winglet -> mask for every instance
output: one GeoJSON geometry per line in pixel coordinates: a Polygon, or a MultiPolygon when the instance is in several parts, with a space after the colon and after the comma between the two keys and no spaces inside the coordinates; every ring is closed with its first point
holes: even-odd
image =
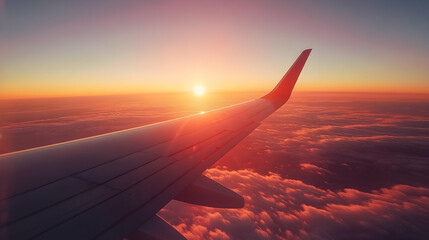
{"type": "Polygon", "coordinates": [[[305,63],[312,49],[305,49],[300,55],[294,63],[281,80],[272,91],[263,97],[262,98],[270,101],[277,107],[282,106],[290,97],[292,91],[298,78],[305,63]]]}

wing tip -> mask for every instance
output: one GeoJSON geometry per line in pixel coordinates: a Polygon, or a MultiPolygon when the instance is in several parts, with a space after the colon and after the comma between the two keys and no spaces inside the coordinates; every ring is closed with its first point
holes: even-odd
{"type": "Polygon", "coordinates": [[[273,103],[277,107],[281,106],[289,99],[296,82],[309,56],[312,50],[313,49],[309,48],[302,51],[302,52],[293,64],[273,90],[263,97],[262,98],[267,100],[273,103]]]}

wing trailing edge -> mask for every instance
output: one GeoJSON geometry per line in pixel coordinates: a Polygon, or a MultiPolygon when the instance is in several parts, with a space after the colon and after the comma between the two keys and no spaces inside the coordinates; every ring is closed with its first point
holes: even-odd
{"type": "Polygon", "coordinates": [[[243,197],[213,180],[202,175],[193,182],[185,189],[174,198],[176,200],[197,205],[220,208],[242,208],[244,205],[244,201],[243,197]]]}
{"type": "Polygon", "coordinates": [[[163,240],[167,239],[172,240],[186,240],[186,238],[182,235],[172,226],[163,219],[157,215],[155,215],[147,221],[135,232],[126,238],[128,240],[163,240]]]}
{"type": "Polygon", "coordinates": [[[280,107],[290,98],[292,91],[299,76],[310,54],[312,49],[305,49],[300,55],[273,90],[263,97],[261,98],[268,100],[273,103],[276,107],[280,107]]]}

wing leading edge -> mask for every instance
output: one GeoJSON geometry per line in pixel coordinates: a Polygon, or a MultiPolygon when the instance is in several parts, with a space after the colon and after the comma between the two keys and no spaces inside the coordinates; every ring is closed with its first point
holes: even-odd
{"type": "Polygon", "coordinates": [[[174,198],[187,202],[218,207],[242,207],[241,197],[211,180],[202,178],[202,173],[256,128],[262,120],[271,114],[288,100],[298,77],[309,55],[311,50],[304,50],[276,87],[264,97],[233,106],[174,120],[69,142],[7,154],[0,155],[0,239],[122,239],[133,234],[146,222],[153,222],[157,212],[174,198]],[[202,188],[201,181],[211,183],[202,188]],[[210,195],[212,200],[197,194],[210,195]],[[219,202],[212,201],[219,197],[219,202]],[[192,194],[196,199],[192,200],[192,194]]]}

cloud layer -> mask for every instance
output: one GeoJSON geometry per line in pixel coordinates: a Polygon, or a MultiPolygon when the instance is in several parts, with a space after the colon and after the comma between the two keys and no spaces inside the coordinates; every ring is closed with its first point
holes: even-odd
{"type": "Polygon", "coordinates": [[[340,190],[346,188],[353,188],[366,191],[402,184],[417,186],[428,186],[429,179],[429,102],[399,102],[383,100],[364,101],[360,99],[337,100],[327,95],[324,102],[309,101],[309,98],[297,98],[295,102],[288,103],[267,119],[250,135],[239,145],[218,162],[216,166],[225,166],[231,170],[249,168],[261,174],[266,174],[271,171],[279,173],[282,177],[296,179],[323,189],[340,190]]]}
{"type": "MultiPolygon", "coordinates": [[[[205,173],[210,177],[237,191],[245,197],[246,205],[244,209],[228,210],[200,207],[173,201],[161,211],[161,215],[174,225],[186,236],[192,239],[406,239],[425,239],[429,234],[427,227],[429,220],[429,102],[425,100],[412,100],[409,96],[393,95],[302,93],[293,95],[292,100],[267,119],[250,135],[205,173]]],[[[182,98],[172,102],[173,96],[127,96],[26,100],[4,101],[0,107],[0,153],[60,142],[142,125],[189,114],[249,99],[248,95],[241,95],[239,100],[233,101],[227,93],[214,100],[205,102],[193,102],[182,98]]]]}
{"type": "Polygon", "coordinates": [[[425,239],[429,234],[426,226],[429,221],[429,103],[401,100],[375,99],[346,98],[336,99],[323,94],[324,101],[313,100],[308,97],[297,98],[267,119],[253,133],[215,165],[217,169],[207,170],[207,175],[242,194],[246,200],[245,209],[229,210],[213,209],[173,202],[164,209],[162,214],[186,236],[192,239],[425,239]]]}
{"type": "Polygon", "coordinates": [[[426,226],[429,221],[429,188],[396,185],[390,188],[384,188],[367,193],[352,189],[346,189],[339,191],[323,190],[297,180],[285,179],[274,173],[262,175],[250,170],[231,171],[224,169],[213,168],[205,172],[207,176],[233,189],[244,196],[246,201],[245,208],[228,210],[196,206],[174,201],[165,207],[159,214],[164,217],[189,239],[339,239],[422,239],[429,234],[429,230],[426,226]]]}

